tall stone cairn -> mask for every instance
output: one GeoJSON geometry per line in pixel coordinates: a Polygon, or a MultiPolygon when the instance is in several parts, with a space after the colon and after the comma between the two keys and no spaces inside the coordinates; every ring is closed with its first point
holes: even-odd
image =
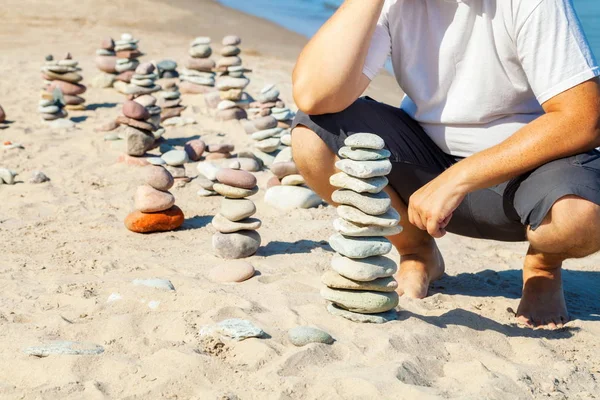
{"type": "Polygon", "coordinates": [[[335,166],[341,171],[330,177],[331,185],[338,188],[332,195],[332,200],[339,205],[337,211],[339,217],[333,221],[336,233],[329,238],[330,245],[338,253],[332,258],[331,269],[322,276],[322,281],[326,287],[322,289],[321,294],[329,303],[328,310],[331,314],[344,317],[356,322],[382,323],[397,318],[394,309],[398,304],[397,283],[393,276],[397,270],[397,264],[391,259],[384,256],[392,250],[392,244],[386,237],[399,234],[403,229],[399,225],[400,216],[397,211],[391,207],[391,199],[384,190],[388,183],[386,175],[391,173],[390,152],[384,148],[386,143],[378,136],[368,133],[358,133],[348,137],[339,152],[340,159],[335,166]]]}

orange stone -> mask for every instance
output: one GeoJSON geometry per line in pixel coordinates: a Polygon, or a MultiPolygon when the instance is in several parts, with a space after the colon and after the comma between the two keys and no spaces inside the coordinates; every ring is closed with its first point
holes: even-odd
{"type": "Polygon", "coordinates": [[[142,233],[162,232],[175,230],[183,224],[184,220],[184,215],[181,209],[176,206],[172,206],[172,207],[164,211],[152,213],[143,213],[139,211],[135,211],[126,216],[125,223],[126,228],[133,232],[142,233]]]}

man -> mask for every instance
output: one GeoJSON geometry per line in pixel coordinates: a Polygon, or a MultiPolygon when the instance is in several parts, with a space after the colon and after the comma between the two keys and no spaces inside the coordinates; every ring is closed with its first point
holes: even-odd
{"type": "Polygon", "coordinates": [[[444,262],[434,240],[449,232],[472,237],[508,241],[529,241],[530,246],[524,261],[522,298],[516,315],[519,321],[535,328],[560,329],[568,320],[561,279],[561,264],[566,259],[584,257],[600,250],[600,152],[594,149],[600,145],[600,71],[583,34],[570,0],[347,0],[311,40],[300,55],[293,75],[294,97],[300,110],[293,126],[292,143],[296,164],[308,184],[328,202],[334,189],[327,180],[335,171],[335,155],[347,136],[361,131],[381,135],[391,153],[393,166],[387,191],[403,220],[403,233],[389,238],[400,253],[399,292],[407,297],[425,298],[430,283],[444,273],[444,262]],[[399,109],[360,96],[390,55],[396,79],[406,95],[399,109]]]}

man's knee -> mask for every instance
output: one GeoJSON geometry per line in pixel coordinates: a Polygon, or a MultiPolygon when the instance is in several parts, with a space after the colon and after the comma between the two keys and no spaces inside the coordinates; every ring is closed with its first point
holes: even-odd
{"type": "Polygon", "coordinates": [[[569,258],[585,257],[600,250],[600,206],[578,196],[568,195],[556,201],[538,229],[534,230],[528,229],[528,238],[533,247],[540,251],[555,254],[563,254],[569,258]]]}
{"type": "Polygon", "coordinates": [[[292,147],[293,159],[300,174],[306,178],[313,176],[321,176],[325,169],[328,173],[335,161],[335,154],[331,151],[320,137],[314,132],[303,125],[299,125],[292,130],[292,147]]]}

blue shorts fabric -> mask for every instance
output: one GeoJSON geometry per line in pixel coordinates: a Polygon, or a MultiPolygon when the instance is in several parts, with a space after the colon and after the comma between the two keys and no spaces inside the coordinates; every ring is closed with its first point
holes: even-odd
{"type": "MultiPolygon", "coordinates": [[[[505,241],[526,241],[526,229],[529,225],[534,230],[539,227],[554,203],[563,196],[575,195],[600,205],[600,151],[593,150],[588,152],[550,162],[530,172],[495,186],[469,193],[453,215],[447,231],[468,237],[505,241]]],[[[406,203],[414,192],[462,158],[446,154],[428,137],[419,124],[400,109],[365,97],[359,99],[344,111],[337,113],[311,116],[299,111],[291,128],[302,125],[315,132],[333,152],[338,153],[346,137],[355,133],[364,132],[377,134],[384,139],[387,148],[391,153],[392,171],[388,177],[391,186],[406,203]]]]}

